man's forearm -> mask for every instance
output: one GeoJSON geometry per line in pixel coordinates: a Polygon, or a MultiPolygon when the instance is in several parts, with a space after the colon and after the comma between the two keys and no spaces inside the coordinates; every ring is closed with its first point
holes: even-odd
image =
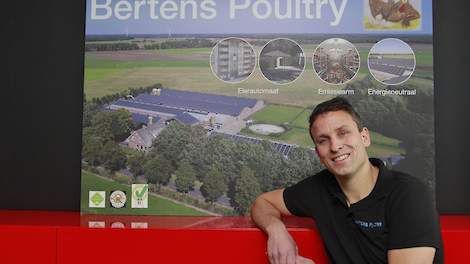
{"type": "Polygon", "coordinates": [[[267,248],[267,254],[271,263],[294,264],[298,255],[298,251],[295,242],[290,235],[281,219],[281,215],[286,215],[290,214],[284,203],[283,196],[283,189],[281,189],[262,194],[262,195],[256,199],[252,207],[251,214],[253,220],[257,225],[261,229],[268,235],[267,248]]]}
{"type": "Polygon", "coordinates": [[[255,201],[252,208],[251,213],[252,218],[258,227],[268,234],[275,232],[280,229],[286,229],[281,219],[281,214],[278,209],[275,208],[270,202],[266,200],[262,197],[258,197],[255,201]]]}

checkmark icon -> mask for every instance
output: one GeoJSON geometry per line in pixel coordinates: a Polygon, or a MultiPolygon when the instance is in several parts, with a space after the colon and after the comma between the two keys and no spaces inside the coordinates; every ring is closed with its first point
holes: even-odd
{"type": "Polygon", "coordinates": [[[136,190],[135,193],[138,198],[142,198],[145,194],[147,192],[148,186],[149,185],[145,185],[139,192],[139,189],[136,190]]]}
{"type": "Polygon", "coordinates": [[[148,184],[132,184],[132,195],[131,208],[148,208],[148,184]]]}

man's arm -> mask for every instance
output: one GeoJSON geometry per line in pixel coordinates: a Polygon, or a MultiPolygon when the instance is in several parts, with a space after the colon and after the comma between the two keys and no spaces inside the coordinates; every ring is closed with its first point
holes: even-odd
{"type": "Polygon", "coordinates": [[[415,247],[411,248],[398,249],[388,250],[388,263],[391,264],[432,264],[434,259],[436,249],[432,247],[415,247]]]}
{"type": "Polygon", "coordinates": [[[285,226],[281,220],[281,215],[291,215],[284,202],[283,195],[284,188],[262,194],[255,201],[251,210],[251,216],[253,220],[268,236],[267,253],[272,264],[295,264],[297,256],[297,247],[294,241],[288,232],[285,226]]]}
{"type": "Polygon", "coordinates": [[[442,256],[439,251],[442,250],[439,221],[437,212],[432,202],[429,188],[421,181],[411,176],[405,176],[408,178],[402,178],[395,190],[391,194],[389,198],[390,205],[386,214],[388,215],[387,220],[389,232],[388,241],[388,252],[387,252],[389,263],[406,263],[420,264],[423,263],[432,264],[435,258],[438,264],[442,262],[442,256]]]}

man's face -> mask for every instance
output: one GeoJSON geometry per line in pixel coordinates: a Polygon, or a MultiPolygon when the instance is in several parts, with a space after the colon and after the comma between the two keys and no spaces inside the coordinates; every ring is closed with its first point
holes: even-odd
{"type": "Polygon", "coordinates": [[[366,149],[370,144],[370,139],[367,127],[359,131],[357,125],[350,114],[344,111],[334,111],[322,114],[317,117],[311,128],[311,134],[314,140],[316,147],[316,151],[323,165],[325,165],[330,172],[337,176],[344,176],[346,177],[354,175],[368,160],[366,149]]]}

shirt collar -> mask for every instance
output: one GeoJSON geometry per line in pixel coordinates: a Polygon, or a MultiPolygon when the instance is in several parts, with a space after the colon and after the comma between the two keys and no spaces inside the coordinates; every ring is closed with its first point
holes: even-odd
{"type": "MultiPolygon", "coordinates": [[[[352,207],[356,207],[363,204],[365,205],[378,200],[387,195],[386,186],[386,179],[389,178],[389,170],[385,166],[382,160],[374,158],[369,158],[370,163],[379,169],[378,177],[373,189],[369,195],[361,200],[350,206],[352,207]]],[[[346,197],[339,185],[334,175],[328,171],[327,172],[326,183],[327,189],[331,195],[340,201],[343,205],[347,206],[346,197]]]]}

